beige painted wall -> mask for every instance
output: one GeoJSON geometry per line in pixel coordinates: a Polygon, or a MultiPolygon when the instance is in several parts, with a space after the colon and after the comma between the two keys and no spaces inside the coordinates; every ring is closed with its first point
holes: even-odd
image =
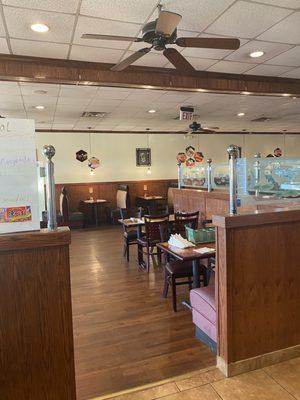
{"type": "Polygon", "coordinates": [[[214,162],[223,162],[227,160],[226,148],[232,143],[242,147],[243,156],[252,156],[259,151],[264,156],[273,152],[274,148],[281,147],[286,157],[300,157],[300,135],[253,135],[223,135],[219,134],[211,135],[202,134],[193,139],[188,139],[181,135],[176,134],[172,135],[167,134],[149,135],[149,145],[152,150],[152,174],[148,176],[146,167],[136,167],[135,152],[136,147],[147,147],[148,142],[147,134],[109,134],[91,133],[91,155],[100,158],[100,166],[96,171],[95,176],[90,176],[87,162],[81,163],[75,159],[75,153],[82,149],[89,153],[89,133],[37,133],[37,142],[39,159],[43,160],[41,149],[44,144],[52,144],[56,147],[55,166],[55,177],[57,183],[67,183],[100,181],[118,181],[150,179],[168,179],[177,177],[176,160],[177,153],[184,150],[189,143],[204,153],[205,158],[212,158],[214,162]]]}

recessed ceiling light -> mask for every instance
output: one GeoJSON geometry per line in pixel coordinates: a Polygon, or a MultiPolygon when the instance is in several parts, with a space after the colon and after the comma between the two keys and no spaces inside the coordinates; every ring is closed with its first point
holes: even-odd
{"type": "Polygon", "coordinates": [[[247,91],[242,91],[241,93],[245,95],[249,95],[251,93],[247,91]]]}
{"type": "Polygon", "coordinates": [[[31,26],[31,30],[35,31],[33,32],[44,33],[49,31],[49,27],[47,25],[40,23],[35,23],[37,24],[32,24],[31,26]]]}
{"type": "Polygon", "coordinates": [[[148,113],[156,113],[156,110],[152,109],[148,110],[148,113]]]}
{"type": "Polygon", "coordinates": [[[251,53],[248,55],[252,58],[258,58],[264,55],[265,53],[262,51],[256,51],[251,53]]]}
{"type": "Polygon", "coordinates": [[[44,90],[35,90],[34,93],[37,94],[45,94],[48,92],[44,90]]]}
{"type": "Polygon", "coordinates": [[[295,100],[298,98],[295,96],[293,96],[292,99],[295,100]]]}
{"type": "Polygon", "coordinates": [[[243,112],[241,112],[236,115],[239,117],[241,117],[245,115],[245,113],[243,112]]]}
{"type": "Polygon", "coordinates": [[[287,97],[291,95],[287,93],[283,93],[282,95],[283,97],[287,97]]]}
{"type": "Polygon", "coordinates": [[[45,108],[43,105],[39,105],[35,106],[35,109],[42,110],[45,108]]]}

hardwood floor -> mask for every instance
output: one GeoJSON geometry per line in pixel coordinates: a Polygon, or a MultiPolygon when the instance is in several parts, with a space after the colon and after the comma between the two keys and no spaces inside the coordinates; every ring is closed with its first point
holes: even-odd
{"type": "Polygon", "coordinates": [[[131,260],[128,264],[122,255],[122,231],[120,227],[112,226],[90,231],[72,231],[71,258],[71,268],[76,374],[78,400],[84,400],[157,381],[214,365],[215,361],[214,355],[194,337],[194,325],[192,324],[190,312],[181,306],[180,301],[188,296],[187,287],[178,287],[178,313],[172,312],[171,297],[164,300],[161,296],[163,278],[162,269],[157,267],[153,273],[153,266],[150,274],[138,270],[135,262],[136,256],[134,246],[131,246],[131,260]]]}

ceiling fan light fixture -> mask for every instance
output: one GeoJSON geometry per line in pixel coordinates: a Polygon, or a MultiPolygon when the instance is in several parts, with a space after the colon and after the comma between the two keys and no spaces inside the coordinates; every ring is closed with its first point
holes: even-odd
{"type": "Polygon", "coordinates": [[[38,33],[44,33],[48,32],[50,28],[46,24],[40,23],[36,23],[31,25],[31,30],[38,33]]]}
{"type": "Polygon", "coordinates": [[[264,55],[266,53],[264,52],[259,50],[257,51],[252,52],[248,55],[252,58],[258,58],[264,55]]]}

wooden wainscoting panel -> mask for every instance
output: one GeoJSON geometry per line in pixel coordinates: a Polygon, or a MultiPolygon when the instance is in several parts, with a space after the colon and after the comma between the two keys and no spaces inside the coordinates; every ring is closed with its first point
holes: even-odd
{"type": "Polygon", "coordinates": [[[93,199],[105,199],[110,202],[110,206],[116,206],[116,200],[117,188],[119,184],[127,184],[129,187],[130,205],[135,207],[135,200],[137,196],[142,196],[146,193],[149,195],[158,195],[167,196],[169,184],[177,181],[173,179],[164,179],[162,180],[149,180],[129,181],[107,182],[77,183],[56,184],[56,190],[57,208],[59,211],[59,199],[61,190],[64,185],[67,189],[67,191],[70,202],[70,211],[78,211],[79,207],[80,201],[88,199],[90,197],[89,188],[93,188],[93,199]],[[147,191],[143,190],[145,185],[147,186],[147,191]]]}

